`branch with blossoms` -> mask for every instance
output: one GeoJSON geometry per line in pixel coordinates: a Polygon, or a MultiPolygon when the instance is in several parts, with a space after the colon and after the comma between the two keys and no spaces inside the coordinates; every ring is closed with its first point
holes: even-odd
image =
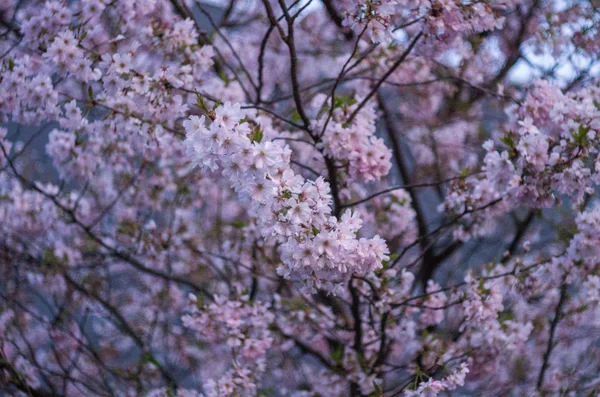
{"type": "Polygon", "coordinates": [[[596,199],[600,172],[600,82],[598,75],[600,16],[594,2],[539,0],[438,1],[192,0],[101,1],[16,0],[0,5],[0,364],[0,394],[23,396],[148,396],[152,397],[359,396],[594,395],[600,393],[600,277],[600,208],[596,199]]]}

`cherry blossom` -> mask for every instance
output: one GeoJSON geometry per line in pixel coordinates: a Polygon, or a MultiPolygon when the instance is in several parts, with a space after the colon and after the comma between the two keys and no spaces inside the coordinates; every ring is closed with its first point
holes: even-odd
{"type": "Polygon", "coordinates": [[[600,200],[600,82],[598,75],[600,17],[597,1],[513,0],[464,1],[428,0],[210,0],[29,0],[5,0],[0,9],[0,394],[13,396],[300,397],[497,396],[588,396],[600,394],[600,200]]]}

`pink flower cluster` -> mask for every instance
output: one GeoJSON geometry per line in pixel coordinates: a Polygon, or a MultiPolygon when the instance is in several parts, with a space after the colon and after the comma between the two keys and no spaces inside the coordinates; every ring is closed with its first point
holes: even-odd
{"type": "Polygon", "coordinates": [[[517,119],[514,127],[502,139],[502,143],[509,148],[500,152],[493,142],[486,142],[485,172],[486,178],[494,183],[494,189],[503,194],[508,191],[516,202],[536,207],[549,207],[557,201],[557,193],[568,197],[580,204],[585,195],[592,192],[592,187],[598,183],[597,169],[585,164],[586,159],[595,161],[598,155],[597,147],[598,143],[597,131],[600,127],[600,110],[593,100],[597,93],[597,88],[590,87],[567,95],[545,82],[538,82],[516,114],[517,119]]]}
{"type": "Polygon", "coordinates": [[[345,15],[344,24],[357,32],[366,28],[370,38],[374,42],[389,42],[394,40],[394,22],[399,19],[411,24],[422,21],[424,30],[430,33],[449,40],[466,33],[492,31],[502,27],[504,22],[503,11],[508,10],[518,2],[500,0],[484,3],[474,2],[435,0],[378,0],[376,1],[363,1],[357,2],[345,1],[344,7],[345,15]]]}
{"type": "Polygon", "coordinates": [[[404,397],[413,397],[422,396],[433,397],[438,396],[441,392],[455,389],[460,386],[464,385],[465,379],[467,375],[470,371],[469,370],[468,364],[464,362],[450,374],[439,380],[435,380],[432,378],[425,382],[421,382],[415,390],[408,390],[403,393],[404,397]]]}
{"type": "Polygon", "coordinates": [[[229,300],[223,297],[215,296],[215,302],[204,306],[199,304],[195,295],[190,295],[190,313],[182,317],[183,325],[198,332],[203,340],[212,343],[224,343],[231,349],[234,359],[233,368],[225,372],[219,379],[206,382],[206,397],[229,396],[251,396],[256,394],[256,379],[265,371],[267,350],[272,346],[273,340],[271,335],[270,326],[274,319],[274,315],[270,312],[268,306],[259,302],[250,302],[247,295],[242,295],[240,300],[229,300]]]}
{"type": "Polygon", "coordinates": [[[194,163],[213,171],[221,167],[223,175],[240,196],[252,201],[252,211],[255,215],[263,236],[280,240],[283,265],[278,271],[281,276],[290,277],[293,273],[305,280],[309,288],[319,287],[324,283],[340,283],[353,274],[362,274],[381,267],[389,252],[383,240],[378,235],[370,239],[356,237],[362,223],[355,213],[347,211],[338,220],[331,215],[331,200],[329,184],[321,176],[315,181],[307,181],[290,168],[290,148],[269,140],[255,138],[265,134],[260,125],[244,119],[250,115],[240,110],[240,106],[226,103],[214,110],[214,119],[207,128],[205,117],[193,116],[184,122],[187,133],[188,152],[194,163]]]}
{"type": "Polygon", "coordinates": [[[321,115],[315,123],[313,130],[315,134],[322,134],[322,144],[325,153],[342,164],[347,163],[348,174],[352,180],[369,182],[374,180],[378,180],[387,175],[391,167],[391,152],[382,139],[375,136],[376,128],[375,124],[376,118],[376,113],[373,106],[366,106],[358,112],[350,124],[346,122],[356,109],[362,98],[358,98],[351,104],[339,103],[331,112],[331,118],[326,105],[329,101],[325,95],[320,95],[312,100],[317,103],[322,102],[325,110],[321,110],[321,115]]]}

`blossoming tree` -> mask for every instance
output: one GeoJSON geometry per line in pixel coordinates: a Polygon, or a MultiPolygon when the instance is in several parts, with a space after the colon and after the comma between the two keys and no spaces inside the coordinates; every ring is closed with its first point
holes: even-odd
{"type": "Polygon", "coordinates": [[[0,2],[0,258],[0,395],[47,396],[238,396],[591,396],[600,394],[600,212],[597,195],[600,178],[600,82],[597,65],[600,54],[600,4],[594,0],[225,0],[93,0],[71,1],[7,0],[0,2]]]}

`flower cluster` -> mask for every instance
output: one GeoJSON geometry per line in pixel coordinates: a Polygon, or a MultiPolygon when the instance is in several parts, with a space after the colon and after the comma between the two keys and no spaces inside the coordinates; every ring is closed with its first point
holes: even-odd
{"type": "Polygon", "coordinates": [[[379,268],[388,257],[388,251],[384,241],[379,236],[369,239],[356,237],[362,223],[355,213],[347,211],[338,220],[331,215],[331,198],[329,185],[321,176],[315,181],[307,181],[290,168],[290,148],[264,138],[265,133],[258,124],[253,129],[245,119],[248,115],[240,110],[240,105],[225,103],[214,111],[213,120],[207,128],[205,117],[194,116],[184,122],[188,136],[187,141],[188,153],[197,165],[214,171],[219,168],[240,196],[251,200],[263,236],[276,238],[282,242],[281,250],[284,266],[278,270],[281,275],[288,277],[294,272],[307,281],[307,285],[319,287],[322,282],[340,283],[354,273],[361,274],[379,268]]]}
{"type": "Polygon", "coordinates": [[[55,120],[58,116],[59,93],[54,89],[50,75],[45,73],[36,73],[36,69],[31,66],[36,61],[25,55],[14,60],[12,64],[3,66],[3,74],[0,84],[1,91],[0,98],[0,113],[3,121],[10,119],[26,124],[36,124],[44,120],[55,120]]]}
{"type": "Polygon", "coordinates": [[[389,42],[394,40],[394,22],[399,20],[412,23],[423,21],[423,27],[425,31],[445,39],[450,40],[462,34],[468,33],[489,31],[501,28],[504,22],[503,11],[508,10],[516,2],[502,0],[485,3],[457,1],[421,0],[378,0],[375,1],[346,2],[344,24],[358,32],[366,28],[369,36],[373,42],[389,42]]]}
{"type": "Polygon", "coordinates": [[[498,315],[504,308],[502,300],[503,298],[500,287],[491,282],[484,283],[476,282],[469,274],[465,280],[469,285],[469,289],[463,305],[463,309],[468,321],[475,325],[479,325],[491,318],[496,319],[498,315]]]}
{"type": "Polygon", "coordinates": [[[259,302],[252,302],[248,300],[248,295],[242,295],[242,300],[228,300],[222,297],[216,296],[215,302],[204,306],[200,304],[195,295],[190,295],[190,314],[186,314],[182,319],[184,326],[198,332],[205,341],[212,343],[224,343],[233,351],[234,360],[233,369],[229,370],[217,380],[211,380],[206,383],[206,397],[243,395],[242,396],[256,395],[256,378],[265,371],[266,363],[266,355],[273,342],[270,329],[274,316],[269,310],[268,306],[259,302]]]}
{"type": "Polygon", "coordinates": [[[57,35],[49,46],[44,55],[47,59],[55,64],[57,72],[64,76],[71,72],[76,78],[84,82],[96,80],[100,77],[100,70],[96,68],[92,71],[91,64],[91,60],[86,57],[83,49],[78,46],[78,41],[73,32],[69,30],[65,30],[57,35]]]}
{"type": "Polygon", "coordinates": [[[486,142],[485,170],[487,179],[493,182],[494,189],[502,193],[509,192],[514,197],[514,201],[535,207],[549,207],[557,201],[557,194],[569,197],[577,203],[581,203],[585,195],[592,192],[592,186],[597,184],[596,168],[585,164],[585,159],[596,160],[598,139],[596,131],[600,128],[600,110],[593,100],[597,95],[597,88],[592,87],[567,95],[545,82],[538,82],[518,111],[515,128],[510,130],[501,140],[508,148],[500,152],[493,142],[486,142]]]}
{"type": "Polygon", "coordinates": [[[320,102],[324,105],[320,112],[320,116],[313,127],[314,134],[321,136],[324,153],[347,167],[347,172],[352,180],[365,181],[378,180],[387,175],[391,167],[391,152],[386,146],[383,139],[375,137],[376,127],[375,129],[376,114],[373,106],[366,106],[357,113],[350,123],[346,122],[357,109],[361,98],[353,99],[342,97],[334,101],[332,110],[326,105],[329,101],[325,95],[319,95],[313,100],[316,104],[320,102]]]}
{"type": "MultiPolygon", "coordinates": [[[[597,146],[599,142],[596,132],[600,126],[600,109],[592,98],[597,96],[597,87],[593,86],[568,95],[546,82],[538,82],[518,109],[508,109],[514,119],[508,132],[496,143],[492,140],[486,141],[483,146],[486,150],[482,168],[483,173],[456,184],[442,208],[446,210],[452,209],[459,214],[469,208],[488,207],[497,200],[505,204],[487,210],[487,222],[506,211],[508,203],[536,208],[547,208],[561,202],[564,197],[580,205],[587,195],[592,194],[599,181],[597,162],[598,154],[597,146]]],[[[464,239],[472,235],[489,233],[494,230],[483,221],[476,221],[468,228],[457,231],[457,235],[464,239]]]]}
{"type": "Polygon", "coordinates": [[[432,378],[425,382],[421,382],[416,390],[406,390],[403,395],[406,397],[429,396],[434,397],[440,394],[442,391],[453,390],[460,386],[464,385],[465,379],[467,375],[470,371],[469,370],[468,364],[464,362],[450,374],[439,380],[435,380],[432,378]]]}
{"type": "Polygon", "coordinates": [[[184,326],[199,332],[204,340],[214,343],[219,342],[224,342],[235,351],[238,357],[248,363],[257,363],[266,356],[266,352],[272,343],[272,337],[270,336],[269,325],[273,320],[273,316],[264,304],[245,301],[233,301],[220,297],[215,297],[215,302],[207,305],[199,307],[197,299],[193,294],[190,298],[191,304],[191,313],[182,318],[184,326]]]}
{"type": "Polygon", "coordinates": [[[412,199],[410,195],[406,190],[399,189],[393,191],[388,195],[384,195],[374,198],[370,203],[371,206],[366,209],[361,211],[362,218],[365,219],[365,227],[369,230],[376,230],[380,233],[382,237],[389,241],[399,240],[406,244],[410,244],[415,239],[417,232],[415,223],[416,213],[412,206],[412,199]]]}

